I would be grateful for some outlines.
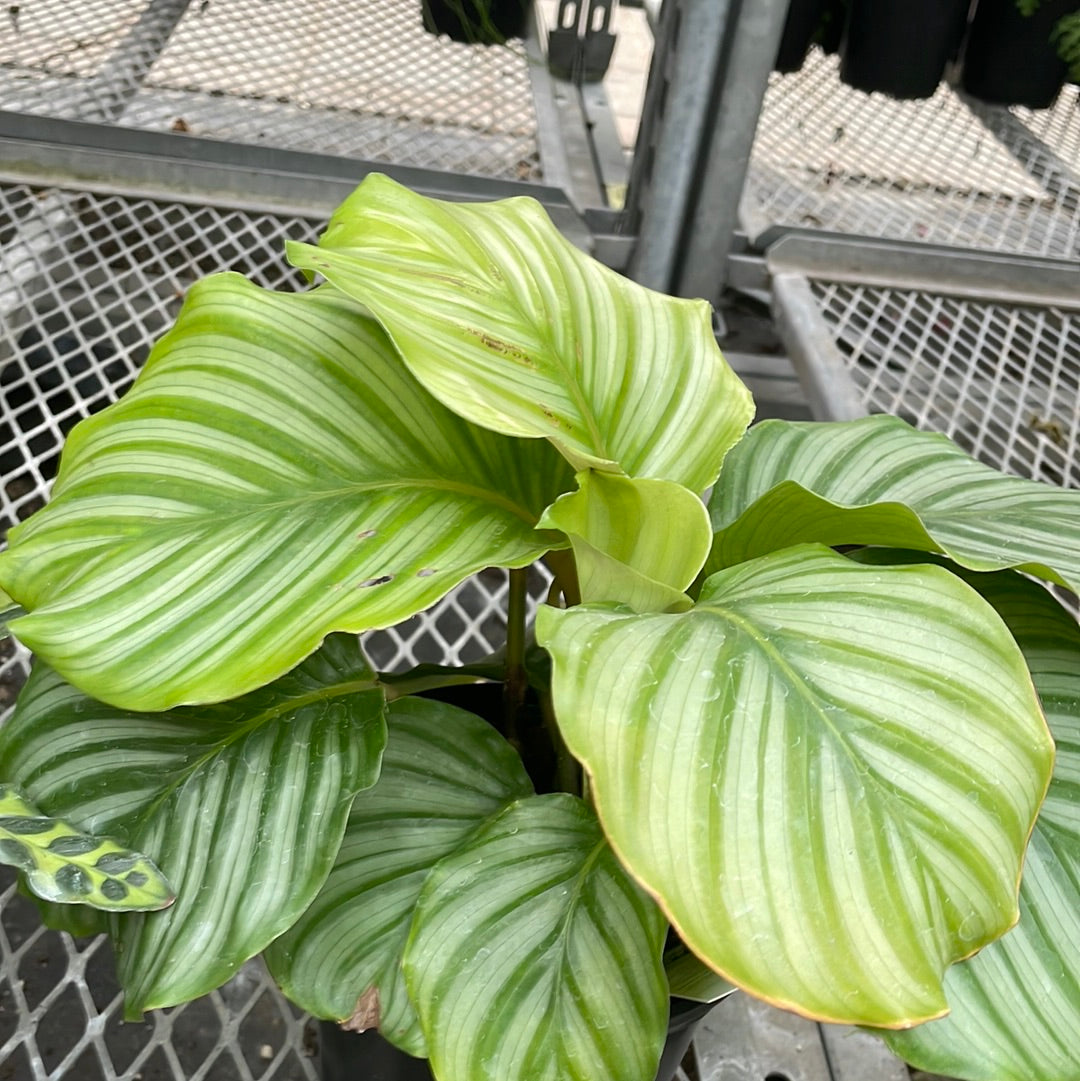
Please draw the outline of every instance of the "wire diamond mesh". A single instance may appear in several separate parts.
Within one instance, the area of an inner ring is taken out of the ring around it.
[[[421,28],[419,0],[188,0],[94,0],[77,6],[66,0],[21,0],[9,33],[0,36],[0,109],[160,130],[507,179],[533,180],[541,175],[528,59],[521,42],[485,48],[433,37]]]
[[[811,289],[865,404],[871,412],[896,413],[921,428],[945,433],[976,458],[1005,472],[1066,487],[1080,487],[1080,314],[1055,309],[961,300],[924,292],[814,281]]]
[[[944,85],[927,101],[902,102],[849,89],[839,82],[837,60],[815,51],[799,74],[772,76],[759,122],[744,199],[750,214],[766,223],[1061,258],[1080,258],[1080,89],[1068,86],[1053,109],[1041,114],[969,105]]]
[[[0,393],[4,405],[0,427],[0,536],[43,504],[56,471],[63,438],[78,421],[116,400],[129,387],[156,337],[174,320],[185,291],[197,277],[223,269],[239,270],[268,288],[302,287],[303,279],[284,264],[283,239],[313,240],[320,224],[305,219],[120,196],[0,184]],[[143,1024],[122,1024],[110,949],[104,939],[78,940],[41,929],[33,904],[17,894],[10,874],[0,882],[0,1081],[315,1081],[311,1036],[304,1017],[278,993],[259,961],[249,963],[234,980],[210,996],[176,1009],[151,1012]],[[506,572],[489,570],[467,581],[436,607],[391,630],[372,634],[364,644],[379,669],[398,669],[426,661],[464,663],[489,654],[504,637]],[[0,719],[6,714],[28,672],[28,653],[10,641],[0,644]],[[530,596],[542,596],[550,583],[545,571],[531,571]]]

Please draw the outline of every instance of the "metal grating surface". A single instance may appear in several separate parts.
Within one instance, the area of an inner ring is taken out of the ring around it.
[[[39,189],[0,184],[0,470],[0,535],[43,503],[56,470],[62,439],[77,421],[114,401],[130,384],[154,340],[174,319],[186,289],[197,277],[224,269],[240,270],[265,287],[302,287],[303,279],[284,264],[283,238],[313,240],[319,224],[305,219],[57,189]],[[277,992],[259,962],[252,962],[223,989],[185,1007],[149,1013],[143,1024],[120,1024],[120,994],[112,970],[111,953],[105,940],[78,941],[40,929],[34,905],[18,895],[8,876],[0,884],[0,1077],[4,1081],[135,1081],[315,1081],[307,1020]],[[489,570],[466,582],[441,604],[393,630],[370,635],[365,644],[374,664],[383,669],[407,667],[422,661],[470,661],[489,653],[503,636],[506,573]],[[8,709],[29,668],[27,654],[9,641],[0,645],[0,718]],[[543,596],[550,579],[538,569],[531,578],[532,596]]]
[[[926,292],[815,281],[810,284],[823,317],[869,412],[897,413],[918,427],[945,433],[976,458],[1008,473],[1071,488],[1080,488],[1080,313],[994,302],[959,300]]]
[[[508,179],[532,180],[540,177],[536,122],[527,56],[521,42],[487,48],[456,43],[423,32],[417,0],[189,0],[90,0],[85,5],[63,0],[25,0],[9,9],[10,32],[0,34],[0,109],[151,129]]]
[[[756,232],[770,224],[1061,258],[1080,257],[1080,88],[1067,87],[1052,110],[1037,114],[967,104],[944,85],[927,101],[901,102],[853,90],[839,83],[837,60],[815,50],[800,73],[772,76],[758,127],[743,203]]]

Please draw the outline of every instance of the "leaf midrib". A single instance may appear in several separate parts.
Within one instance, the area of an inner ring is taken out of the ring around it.
[[[209,522],[220,524],[223,518],[234,521],[275,511],[341,499],[355,493],[385,491],[407,488],[450,492],[501,508],[533,527],[539,516],[511,499],[493,490],[461,482],[420,478],[407,478],[382,481],[350,482],[340,487],[302,494],[289,498],[280,497],[249,505],[240,504],[240,508],[225,516],[220,507],[207,507],[194,513],[153,520],[154,533],[181,532],[189,526]],[[238,507],[236,500],[231,499],[224,502],[230,509]]]
[[[240,723],[222,739],[214,742],[209,749],[187,766],[178,771],[158,795],[138,816],[135,820],[141,828],[154,817],[167,800],[209,762],[263,725],[279,718],[287,713],[295,713],[309,705],[356,693],[377,689],[381,686],[376,678],[362,680],[351,680],[335,684],[286,699],[262,710]]]
[[[699,607],[709,613],[729,622],[753,642],[765,656],[781,670],[788,683],[810,707],[834,742],[840,745],[849,764],[859,778],[871,785],[885,806],[889,806],[889,800],[895,799],[895,793],[881,782],[874,771],[866,767],[837,726],[831,722],[826,711],[819,705],[816,697],[796,669],[767,637],[759,632],[753,621],[728,608],[709,601]]]

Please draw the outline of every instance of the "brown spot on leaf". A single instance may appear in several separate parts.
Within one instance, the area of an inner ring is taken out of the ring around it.
[[[376,530],[372,529],[369,529],[360,531],[356,534],[356,538],[360,540],[370,538],[376,534]]]
[[[349,1018],[341,1022],[340,1026],[343,1030],[361,1033],[369,1029],[376,1029],[379,1025],[381,1012],[379,994],[377,987],[371,986],[362,993],[357,1000],[353,1013]]]
[[[472,331],[483,345],[490,350],[535,370],[536,364],[532,357],[519,347],[478,329]]]
[[[382,575],[384,576],[374,577],[358,582],[356,588],[366,588],[380,585],[389,582],[393,580],[393,575]]]

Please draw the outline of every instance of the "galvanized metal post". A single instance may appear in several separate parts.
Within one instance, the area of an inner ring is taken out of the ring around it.
[[[723,290],[733,237],[738,224],[738,209],[760,111],[782,30],[789,0],[667,0],[662,10],[656,52],[645,108],[646,123],[628,196],[629,213],[639,238],[630,265],[630,275],[647,286],[686,296],[702,296],[715,301]]]

